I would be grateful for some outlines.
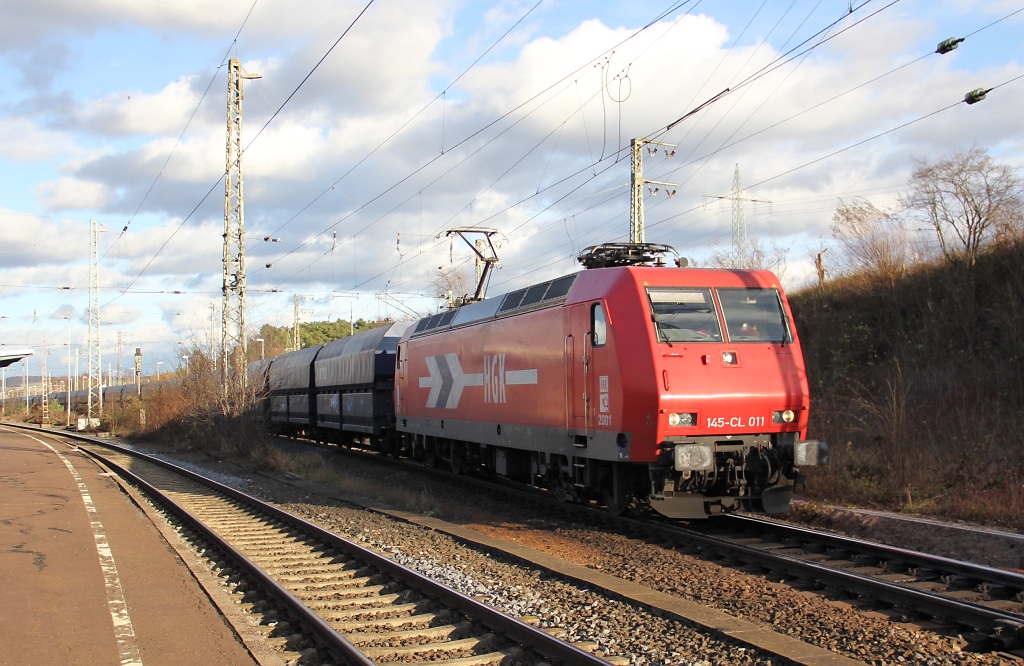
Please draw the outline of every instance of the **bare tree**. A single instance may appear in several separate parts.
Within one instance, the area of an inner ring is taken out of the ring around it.
[[[710,265],[719,268],[771,270],[782,280],[786,269],[786,258],[788,250],[784,248],[780,248],[774,240],[765,245],[755,238],[749,238],[740,246],[732,242],[728,246],[712,245]]]
[[[1021,181],[1010,167],[995,162],[985,151],[976,146],[932,163],[918,160],[909,183],[911,190],[902,200],[907,209],[934,227],[943,254],[950,263],[973,267],[984,245],[995,240],[999,232],[1005,233],[1012,228],[1020,228],[1019,218],[1013,219],[1021,209]]]
[[[447,269],[443,266],[439,266],[436,273],[431,279],[431,286],[436,292],[439,299],[445,299],[449,308],[462,299],[474,289],[472,280],[461,264]]]
[[[898,216],[883,210],[863,198],[856,198],[849,204],[840,199],[832,218],[832,235],[843,246],[843,256],[837,260],[842,271],[848,273],[859,273],[877,277],[893,285],[904,274],[908,260],[908,237],[904,220]]]
[[[1020,188],[1017,195],[1000,208],[994,222],[995,228],[995,242],[999,245],[1007,245],[1020,248],[1024,243],[1024,188]],[[1018,180],[1018,185],[1022,184]]]

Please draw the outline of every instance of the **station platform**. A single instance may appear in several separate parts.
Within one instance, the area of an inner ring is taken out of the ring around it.
[[[160,531],[103,470],[83,454],[46,431],[27,432],[0,426],[0,646],[0,665],[27,664],[206,664],[249,665],[259,663]]]

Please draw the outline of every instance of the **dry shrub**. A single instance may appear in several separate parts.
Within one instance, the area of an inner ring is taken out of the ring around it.
[[[844,275],[859,275],[894,285],[902,276],[911,259],[905,220],[891,212],[880,209],[866,199],[857,198],[848,204],[841,199],[833,215],[832,233],[845,250],[840,261],[840,269]]]
[[[247,458],[259,465],[267,463],[268,438],[259,406],[262,396],[256,395],[251,388],[244,393],[240,387],[234,386],[225,397],[218,373],[210,364],[203,365],[194,361],[192,371],[144,392],[142,401],[126,408],[132,415],[136,424],[140,423],[139,409],[145,409],[145,428],[141,427],[134,433],[137,438],[155,441],[177,448],[204,451],[212,455]]]
[[[1024,528],[1024,459],[1024,354],[1018,332],[1024,332],[1024,265],[1017,251],[997,250],[981,254],[968,282],[957,268],[941,265],[919,266],[894,284],[886,280],[835,281],[791,296],[812,390],[811,436],[831,441],[833,454],[831,467],[809,470],[809,492],[822,500],[900,510],[913,510]]]

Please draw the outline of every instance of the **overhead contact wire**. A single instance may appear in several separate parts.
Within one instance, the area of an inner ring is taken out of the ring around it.
[[[104,258],[111,248],[126,234],[132,221],[138,214],[156,185],[159,181],[187,131],[191,125],[216,79],[217,74],[224,65],[233,48],[252,14],[258,0],[254,1],[232,41],[204,92],[177,139],[156,177],[149,187],[139,203],[136,209],[119,235],[103,254]]]

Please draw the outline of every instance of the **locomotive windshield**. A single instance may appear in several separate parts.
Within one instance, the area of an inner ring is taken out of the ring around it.
[[[722,340],[721,328],[710,289],[704,288],[648,288],[647,292],[651,303],[652,317],[656,326],[659,340],[670,343],[677,342],[713,342]]]
[[[728,334],[731,342],[776,342],[787,343],[792,341],[787,320],[778,291],[774,289],[742,288],[719,288],[717,292],[722,308]]]

